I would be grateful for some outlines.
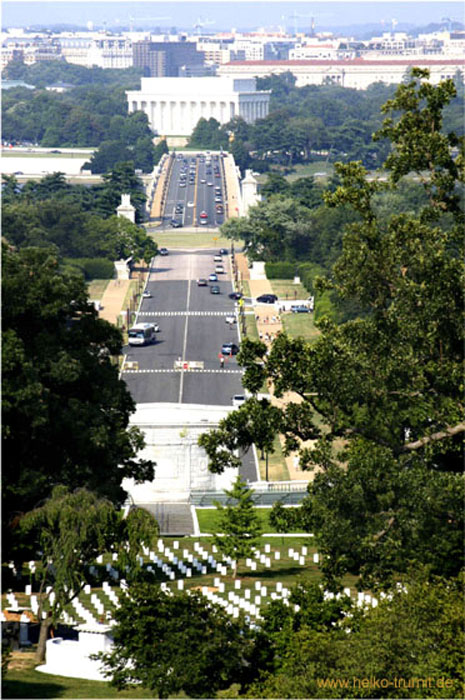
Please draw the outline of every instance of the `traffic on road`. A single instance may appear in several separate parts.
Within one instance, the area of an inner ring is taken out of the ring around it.
[[[235,358],[240,346],[240,332],[237,320],[237,301],[230,297],[233,293],[229,257],[219,250],[183,251],[170,251],[163,257],[157,256],[153,261],[149,278],[134,325],[138,326],[124,352],[123,376],[136,403],[157,402],[173,402],[231,406],[233,396],[242,393],[242,371]],[[151,333],[144,324],[153,324],[159,330]],[[222,261],[221,265],[216,261],[219,256]],[[144,334],[149,342],[143,343]]]
[[[207,151],[202,153],[180,152],[175,156],[172,166],[165,197],[161,227],[178,229],[186,227],[200,227],[217,228],[225,221],[226,201],[226,190],[223,157],[221,153],[211,153]]]

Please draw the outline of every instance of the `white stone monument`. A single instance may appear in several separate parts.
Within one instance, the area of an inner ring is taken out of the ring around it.
[[[126,218],[133,223],[135,223],[135,207],[131,203],[130,198],[130,194],[121,194],[121,204],[117,207],[116,212],[118,217],[122,217]]]

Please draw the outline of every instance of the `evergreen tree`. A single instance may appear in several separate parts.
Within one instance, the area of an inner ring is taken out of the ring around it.
[[[238,476],[231,490],[224,490],[227,496],[236,503],[224,506],[218,503],[216,505],[220,515],[219,529],[222,535],[215,535],[214,540],[216,545],[224,556],[231,557],[235,563],[234,570],[234,577],[237,573],[239,561],[251,555],[257,543],[262,532],[258,516],[256,512],[253,500],[253,492],[247,485],[246,481]]]

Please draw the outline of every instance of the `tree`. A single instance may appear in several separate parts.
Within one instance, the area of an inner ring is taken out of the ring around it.
[[[255,510],[253,499],[253,491],[248,487],[246,482],[238,475],[231,490],[224,490],[227,497],[235,501],[235,504],[223,506],[219,503],[215,503],[220,515],[219,524],[219,529],[222,534],[214,536],[215,544],[223,555],[233,558],[234,563],[234,577],[236,576],[240,560],[251,555],[255,546],[258,542],[261,534],[261,528],[258,516]]]
[[[279,432],[281,420],[281,412],[266,399],[259,399],[252,397],[246,401],[244,405],[220,421],[218,429],[201,435],[197,443],[205,449],[209,460],[209,469],[214,473],[220,473],[226,468],[235,468],[240,466],[240,459],[236,454],[239,449],[247,449],[254,443],[261,452],[273,452],[275,435]],[[259,391],[260,385],[255,391]]]
[[[315,624],[315,618],[326,608],[317,603],[315,617],[289,630],[272,608],[264,615],[268,635],[285,651],[275,656],[275,667],[267,672],[248,692],[252,697],[335,698],[373,697],[450,698],[462,697],[464,692],[464,631],[462,621],[463,578],[450,580],[431,578],[427,572],[421,570],[409,573],[401,582],[394,583],[387,596],[378,600],[378,606],[358,609],[353,606],[346,618],[333,614],[337,610],[338,600],[327,601],[333,609],[325,624]],[[292,618],[292,613],[288,612],[284,620]]]
[[[113,627],[114,651],[102,657],[112,684],[120,690],[137,681],[161,698],[171,697],[182,691],[191,697],[213,697],[218,690],[226,689],[233,683],[241,683],[248,673],[247,660],[253,647],[253,637],[249,627],[245,624],[242,617],[235,621],[218,605],[209,603],[197,592],[166,594],[155,584],[139,583],[131,586],[127,597],[123,598],[114,616],[117,624]]]
[[[321,335],[313,345],[280,334],[267,358],[260,344],[243,341],[240,358],[246,369],[243,385],[254,393],[265,379],[272,380],[277,397],[291,390],[299,395],[300,402],[283,408],[282,430],[286,440],[286,451],[299,449],[302,468],[322,467],[311,485],[306,506],[307,522],[317,538],[327,577],[334,580],[345,572],[363,573],[363,585],[389,578],[392,572],[406,570],[409,560],[429,564],[433,573],[440,573],[445,565],[444,552],[453,552],[452,562],[447,564],[447,575],[454,575],[464,565],[460,544],[464,515],[459,505],[465,489],[462,476],[463,398],[463,214],[460,203],[463,190],[463,140],[442,130],[441,111],[456,91],[451,80],[434,87],[425,81],[427,73],[417,69],[408,85],[402,85],[384,110],[395,115],[386,121],[378,136],[392,138],[392,149],[387,161],[391,174],[389,183],[369,182],[364,168],[357,163],[336,166],[342,184],[324,196],[329,207],[352,207],[357,217],[345,228],[342,253],[328,278],[317,286],[317,294],[327,290],[364,310],[363,315],[338,325],[323,317],[318,323]],[[395,188],[402,177],[413,170],[423,184],[428,200],[419,212],[404,211],[379,220],[372,200],[384,189]],[[302,448],[302,441],[315,440],[314,448]]]
[[[19,515],[34,508],[59,483],[71,488],[86,487],[118,504],[127,497],[121,486],[123,477],[131,477],[140,482],[153,479],[153,463],[135,458],[144,443],[139,429],[127,427],[135,405],[111,358],[120,354],[122,342],[121,331],[98,317],[89,301],[83,279],[60,272],[56,251],[49,248],[27,248],[18,252],[4,246],[2,287],[3,315],[3,504],[4,524],[10,535],[5,541],[5,547],[18,544],[13,538]]]
[[[50,497],[43,505],[25,514],[20,521],[21,530],[26,533],[33,533],[37,539],[37,545],[41,552],[41,560],[38,572],[40,583],[38,599],[38,617],[41,623],[39,640],[36,655],[36,663],[43,663],[45,659],[46,641],[50,627],[56,624],[71,601],[79,596],[85,585],[88,566],[96,564],[96,557],[109,550],[124,552],[124,565],[135,568],[142,542],[149,546],[158,531],[157,523],[147,511],[139,511],[135,514],[129,513],[127,520],[122,519],[121,511],[110,501],[82,488],[71,492],[64,486],[55,486]]]
[[[159,163],[163,155],[169,152],[169,150],[165,139],[163,139],[155,146],[154,153],[154,165],[155,165]]]

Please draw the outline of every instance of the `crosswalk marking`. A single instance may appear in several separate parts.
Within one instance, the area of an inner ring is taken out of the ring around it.
[[[169,369],[124,369],[121,371],[125,374],[168,373],[176,374],[180,374],[181,370]],[[188,369],[182,371],[186,372],[197,373],[197,374],[204,373],[227,374],[242,374],[245,372],[243,370],[221,369]]]
[[[224,316],[230,315],[235,312],[226,310],[224,311],[170,311],[148,312],[141,311],[138,313],[138,317],[143,316],[155,316],[159,317],[182,316]]]

